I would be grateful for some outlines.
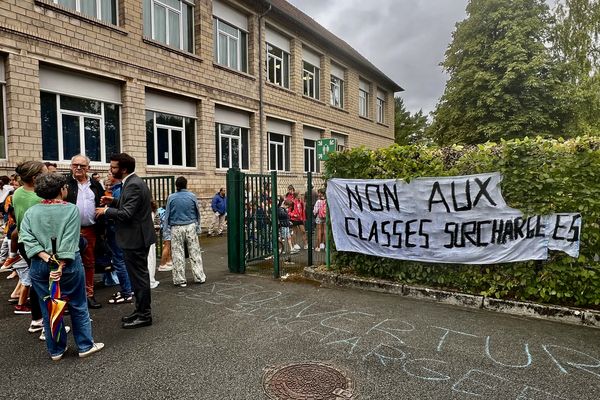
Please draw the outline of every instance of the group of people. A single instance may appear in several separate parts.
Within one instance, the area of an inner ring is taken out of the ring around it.
[[[293,185],[289,185],[287,194],[279,199],[277,212],[280,230],[279,235],[279,240],[285,250],[289,249],[289,254],[296,254],[302,249],[308,249],[308,243],[306,229],[307,217],[307,213],[312,212],[315,226],[316,226],[316,247],[313,249],[318,252],[324,250],[325,244],[326,203],[325,192],[323,188],[319,189],[317,193],[312,193],[313,198],[317,198],[311,211],[307,209],[304,195],[297,192]]]
[[[67,176],[56,172],[56,165],[34,161],[19,163],[13,177],[0,177],[0,203],[4,221],[4,237],[0,251],[0,257],[4,260],[0,271],[10,271],[18,277],[19,281],[9,300],[15,307],[15,314],[32,314],[28,332],[41,332],[40,340],[45,340],[51,359],[58,362],[67,350],[67,333],[71,330],[80,357],[86,357],[102,349],[104,345],[93,340],[89,309],[102,307],[96,300],[94,290],[95,248],[98,241],[104,241],[111,253],[111,262],[122,290],[112,295],[109,304],[135,303],[134,311],[120,319],[125,330],[152,325],[151,289],[159,284],[154,279],[155,266],[152,262],[156,233],[153,215],[156,211],[149,188],[143,180],[135,174],[135,159],[124,152],[111,156],[109,178],[104,188],[99,177],[89,177],[90,159],[81,153],[71,159],[71,174]],[[194,281],[203,284],[206,279],[203,268],[198,238],[200,227],[200,209],[195,195],[187,190],[187,178],[179,177],[176,181],[177,192],[169,196],[164,214],[162,227],[166,245],[171,247],[173,282],[176,286],[186,287],[184,245],[189,249]],[[50,285],[52,281],[59,283],[62,297],[66,298],[72,326],[61,325],[59,335],[51,335],[48,306]],[[166,260],[161,260],[162,268],[171,269]]]

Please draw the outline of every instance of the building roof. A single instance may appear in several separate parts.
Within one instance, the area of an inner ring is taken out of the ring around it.
[[[310,32],[314,35],[323,40],[332,48],[343,53],[364,68],[371,72],[396,92],[405,90],[403,88],[386,75],[346,42],[333,34],[309,16],[289,3],[285,0],[266,0],[271,4],[272,8],[270,12],[275,13],[279,16],[297,25],[301,28]]]

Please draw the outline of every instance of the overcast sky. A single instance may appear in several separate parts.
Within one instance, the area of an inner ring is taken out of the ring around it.
[[[464,19],[467,0],[287,0],[350,45],[364,56],[406,91],[396,94],[402,97],[408,110],[414,113],[421,109],[426,114],[433,110],[444,89],[447,77],[439,65],[442,61],[456,23]]]

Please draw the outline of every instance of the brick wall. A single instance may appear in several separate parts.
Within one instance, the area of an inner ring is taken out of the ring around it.
[[[252,172],[258,172],[260,156],[258,68],[266,68],[258,65],[259,47],[264,51],[264,40],[258,39],[259,19],[250,1],[228,3],[248,14],[249,67],[247,74],[214,65],[212,4],[211,0],[197,0],[195,10],[195,55],[169,48],[143,37],[142,1],[136,0],[119,0],[119,27],[104,23],[52,4],[51,0],[2,0],[0,4],[0,52],[6,59],[6,94],[8,159],[0,162],[0,173],[12,172],[17,162],[29,158],[40,159],[42,150],[39,90],[39,63],[82,71],[120,82],[122,97],[122,149],[137,158],[139,175],[185,175],[189,180],[189,186],[200,198],[210,198],[225,182],[225,172],[215,169],[214,108],[216,102],[250,111],[251,135],[250,159]],[[303,124],[323,128],[323,137],[331,137],[331,131],[347,135],[350,147],[365,146],[372,148],[387,146],[393,142],[393,93],[388,89],[386,117],[387,125],[375,123],[375,103],[377,88],[381,83],[376,81],[370,71],[355,69],[356,62],[339,54],[329,54],[321,43],[316,43],[283,21],[272,20],[273,15],[267,15],[265,19],[285,28],[291,39],[290,91],[265,83],[264,88],[265,114],[293,121],[292,154],[292,174],[301,174],[303,170]],[[196,99],[198,112],[196,149],[197,153],[197,168],[170,168],[146,166],[145,88],[157,89]],[[320,100],[305,98],[302,93],[302,47],[304,43],[321,54],[321,85]],[[344,110],[331,107],[329,87],[330,59],[346,67]],[[370,119],[358,117],[358,76],[371,81]],[[264,170],[268,171],[267,138],[263,133]],[[108,165],[94,165],[93,169],[104,173]],[[68,168],[68,162],[58,163],[62,169]]]

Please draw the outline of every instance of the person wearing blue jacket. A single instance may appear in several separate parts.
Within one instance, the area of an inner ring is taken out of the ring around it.
[[[171,248],[173,263],[173,282],[175,286],[186,287],[187,285],[185,273],[185,253],[184,246],[187,244],[191,261],[193,277],[195,283],[204,283],[206,279],[203,269],[203,265],[198,237],[200,230],[200,220],[201,216],[199,204],[195,194],[187,190],[187,179],[181,176],[176,179],[175,184],[177,191],[168,197],[164,219],[165,223],[164,230],[167,237],[171,236]]]
[[[226,195],[225,188],[220,188],[219,192],[216,193],[212,200],[211,205],[212,211],[214,215],[213,223],[210,225],[208,235],[211,236],[221,236],[222,234],[226,216],[227,212],[227,200]]]

